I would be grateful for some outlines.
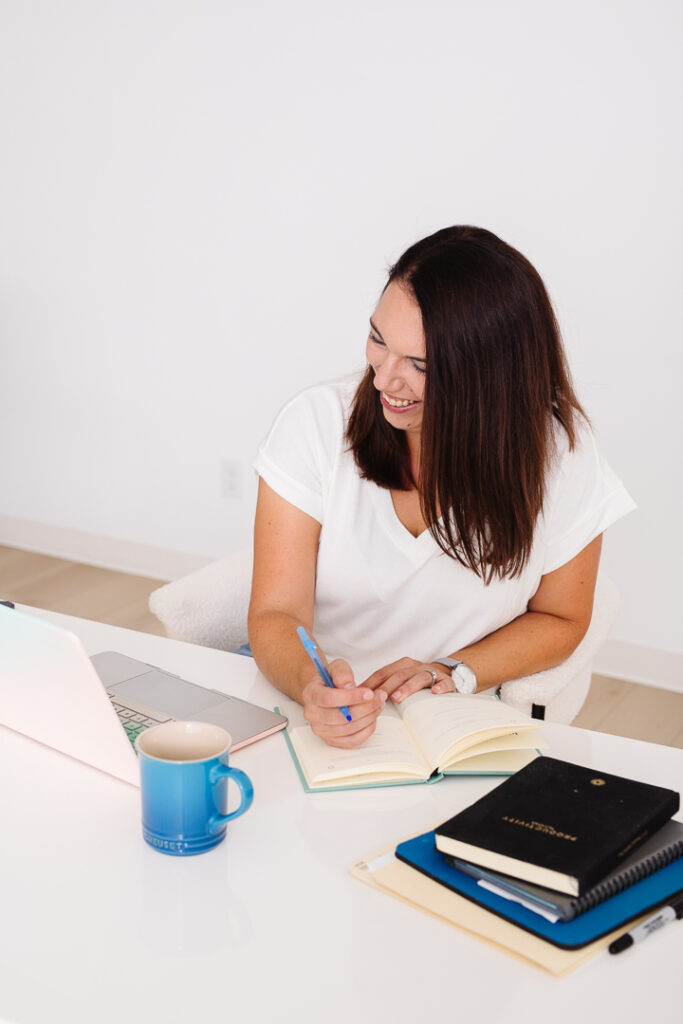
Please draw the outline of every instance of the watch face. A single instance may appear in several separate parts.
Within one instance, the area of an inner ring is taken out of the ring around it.
[[[452,676],[457,692],[461,694],[475,694],[477,685],[475,673],[467,666],[461,663],[453,669]]]

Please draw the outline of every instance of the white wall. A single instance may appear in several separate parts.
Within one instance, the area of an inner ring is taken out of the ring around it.
[[[0,6],[0,430],[0,543],[21,543],[147,572],[171,573],[220,555],[249,536],[254,490],[249,461],[280,402],[301,386],[361,366],[366,323],[389,263],[413,240],[441,226],[465,221],[490,228],[523,251],[537,265],[556,303],[577,381],[604,451],[641,507],[609,532],[604,561],[625,595],[616,640],[681,654],[678,527],[681,507],[680,326],[681,224],[681,5],[674,0],[465,2],[349,0],[343,4],[291,1],[67,0],[4,0]],[[221,460],[236,463],[237,499],[222,496]]]

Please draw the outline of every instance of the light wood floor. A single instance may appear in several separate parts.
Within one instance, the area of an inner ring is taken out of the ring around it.
[[[4,599],[160,635],[164,634],[161,624],[148,610],[147,601],[150,592],[161,585],[160,581],[85,565],[62,559],[7,547],[0,546],[0,600]],[[584,728],[683,748],[683,694],[600,676],[594,674],[589,695],[574,724]]]

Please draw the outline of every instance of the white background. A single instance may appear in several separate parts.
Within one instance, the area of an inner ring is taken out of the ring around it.
[[[579,392],[592,418],[601,448],[640,506],[606,537],[605,566],[623,591],[616,640],[683,654],[680,608],[681,416],[681,54],[683,10],[677,0],[410,2],[396,0],[195,2],[172,0],[0,0],[0,543],[20,542],[67,556],[79,555],[78,536],[98,541],[91,559],[116,566],[116,543],[129,545],[121,568],[163,576],[223,554],[249,539],[254,492],[250,462],[279,405],[301,386],[361,367],[366,325],[390,262],[415,239],[450,223],[473,223],[493,230],[528,256],[543,276],[557,309]]]

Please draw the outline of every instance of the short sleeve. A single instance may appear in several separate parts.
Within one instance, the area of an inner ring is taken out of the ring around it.
[[[322,524],[325,497],[335,459],[343,438],[344,426],[343,405],[338,389],[333,385],[320,385],[300,393],[281,409],[257,454],[254,467],[259,475],[281,497]]]
[[[637,507],[620,480],[598,451],[592,432],[587,426],[579,431],[575,448],[570,451],[566,442],[549,480],[544,518],[546,525],[544,573],[550,572],[565,564],[608,527]]]

